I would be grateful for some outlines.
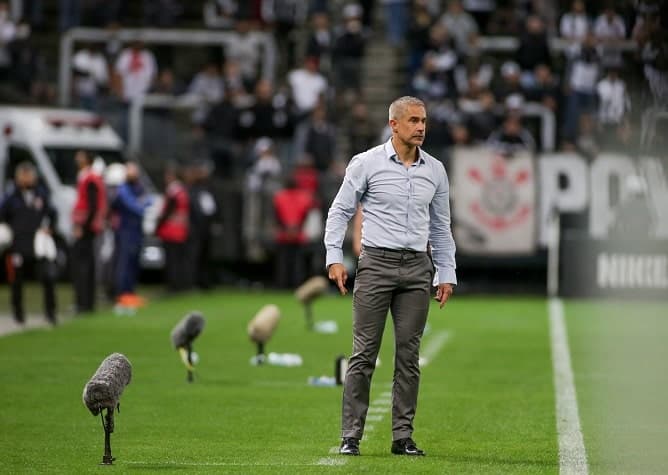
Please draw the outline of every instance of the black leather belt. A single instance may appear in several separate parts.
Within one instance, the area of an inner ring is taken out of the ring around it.
[[[409,257],[416,257],[421,255],[426,254],[426,251],[418,251],[411,249],[395,249],[364,246],[362,247],[363,251],[371,255],[394,258],[399,259]]]

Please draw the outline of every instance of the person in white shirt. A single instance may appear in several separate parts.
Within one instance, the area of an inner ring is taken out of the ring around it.
[[[566,55],[571,58],[577,55],[581,43],[590,30],[590,22],[585,10],[585,3],[581,0],[576,0],[572,3],[571,10],[562,16],[559,27],[559,32],[562,38],[568,41],[569,45],[566,51]]]
[[[629,138],[629,125],[628,114],[631,108],[631,103],[626,86],[625,81],[619,77],[619,73],[617,69],[609,67],[604,78],[598,82],[596,89],[598,98],[598,120],[601,143],[614,146],[623,145]]]
[[[604,9],[602,14],[597,17],[593,27],[593,31],[598,43],[598,50],[604,64],[617,66],[621,66],[623,61],[620,44],[626,37],[626,27],[624,22],[620,15],[618,15],[612,7],[610,5]]]
[[[294,102],[300,116],[305,116],[313,110],[318,103],[322,95],[326,93],[328,86],[327,80],[318,70],[318,60],[314,57],[305,57],[303,67],[291,71],[288,75],[288,82]]]
[[[74,89],[81,108],[94,111],[97,107],[97,99],[101,90],[107,88],[109,81],[109,66],[105,57],[100,50],[99,46],[95,44],[85,46],[75,54],[73,58],[73,67],[75,74]]]
[[[135,41],[130,48],[124,49],[120,54],[115,65],[115,72],[121,77],[121,98],[126,102],[130,102],[145,95],[150,88],[156,76],[157,70],[157,64],[154,56],[152,52],[145,48],[141,41]]]

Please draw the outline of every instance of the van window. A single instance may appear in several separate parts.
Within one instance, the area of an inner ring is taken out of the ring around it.
[[[79,148],[65,148],[47,147],[46,152],[53,164],[55,170],[62,184],[71,186],[75,186],[78,172],[76,163],[74,157]],[[125,162],[124,158],[120,152],[116,150],[92,150],[91,153],[95,156],[101,157],[107,165],[117,162]]]

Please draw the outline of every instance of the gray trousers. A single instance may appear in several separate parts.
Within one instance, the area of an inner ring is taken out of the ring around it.
[[[342,437],[362,439],[369,402],[371,381],[389,309],[392,314],[395,337],[395,354],[392,399],[392,424],[393,440],[411,437],[413,430],[413,421],[416,409],[420,375],[419,362],[419,346],[426,322],[430,300],[430,289],[434,271],[431,259],[426,252],[384,250],[365,247],[359,259],[353,294],[353,353],[350,359],[344,386],[342,416]]]

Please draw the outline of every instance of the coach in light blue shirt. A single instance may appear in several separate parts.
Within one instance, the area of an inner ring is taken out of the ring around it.
[[[395,100],[389,107],[389,124],[393,134],[389,141],[353,157],[347,169],[342,185],[329,210],[325,232],[326,260],[329,276],[345,295],[347,275],[343,262],[342,246],[348,223],[360,202],[362,207],[362,251],[359,258],[353,294],[353,349],[345,379],[342,415],[342,442],[339,452],[343,455],[358,455],[369,403],[370,386],[387,314],[390,309],[394,324],[396,349],[392,409],[393,455],[424,455],[412,438],[420,375],[419,364],[419,347],[428,313],[432,280],[437,282],[436,298],[442,308],[456,285],[455,246],[450,227],[449,190],[447,175],[441,162],[420,149],[426,133],[426,109],[422,100],[406,96]]]

